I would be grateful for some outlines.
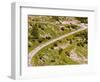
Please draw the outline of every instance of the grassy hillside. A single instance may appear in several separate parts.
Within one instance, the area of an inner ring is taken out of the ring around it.
[[[82,64],[87,63],[87,40],[86,41],[85,37],[87,34],[87,32],[85,36],[84,33],[88,31],[86,30],[83,31],[78,33],[70,36],[61,40],[59,40],[55,42],[54,43],[47,46],[42,49],[34,56],[33,57],[31,62],[33,66],[44,65],[59,65],[70,64],[68,65],[73,64]],[[83,37],[80,36],[83,35]],[[36,61],[38,62],[35,62]]]
[[[31,63],[33,66],[37,66],[54,65],[64,65],[69,64],[67,65],[78,64],[85,64],[89,61],[87,61],[88,57],[88,52],[87,48],[88,42],[88,31],[87,29],[79,32],[57,41],[49,45],[48,45],[42,49],[36,54],[32,57]],[[88,22],[86,17],[77,17],[53,16],[34,16],[30,15],[32,16],[28,16],[28,52],[30,53],[33,49],[42,44],[49,41],[68,33],[73,32],[83,27],[79,26],[83,23],[83,24],[87,24]]]

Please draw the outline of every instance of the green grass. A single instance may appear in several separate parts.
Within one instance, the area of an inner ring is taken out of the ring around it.
[[[41,38],[45,39],[43,40],[42,43],[50,40],[51,39],[53,39],[60,36],[68,33],[74,30],[70,30],[71,26],[72,25],[69,25],[65,24],[67,25],[60,24],[56,24],[57,21],[56,18],[58,19],[59,18],[60,21],[62,21],[66,19],[64,17],[54,17],[53,19],[53,16],[49,17],[51,16],[47,16],[41,17],[43,16],[39,17],[41,16],[31,16],[31,18],[34,18],[30,20],[30,16],[29,19],[28,26],[33,28],[28,28],[28,34],[29,32],[28,38],[29,38],[31,39],[27,39],[32,42],[33,46],[31,47],[27,47],[29,48],[28,51],[29,52],[37,46],[41,44],[41,43],[37,43],[33,41],[31,41],[35,38],[38,38],[36,39],[37,41],[41,40]],[[49,40],[42,37],[40,36],[43,35],[41,36],[49,35],[47,36],[51,37]],[[80,28],[77,26],[75,26],[75,28]],[[62,26],[64,30],[61,30]],[[40,23],[43,21],[44,20],[44,23]],[[49,21],[48,22],[48,23],[45,22]],[[43,19],[43,20],[39,20],[42,19]]]
[[[33,66],[37,66],[54,65],[71,65],[82,64],[77,62],[79,61],[74,61],[74,60],[70,58],[70,52],[75,49],[75,53],[80,57],[84,57],[83,56],[87,58],[88,55],[87,50],[88,52],[86,45],[87,47],[87,40],[88,42],[87,35],[87,28],[86,30],[76,33],[60,40],[58,40],[55,42],[49,45],[48,45],[42,49],[32,57],[31,63]],[[30,53],[33,49],[42,44],[44,44],[44,43],[61,36],[65,34],[69,33],[76,30],[80,28],[79,26],[72,24],[69,25],[67,24],[64,25],[64,24],[59,23],[59,21],[63,21],[62,22],[66,20],[66,17],[47,16],[41,17],[43,16],[31,16],[31,18],[29,18],[29,22],[28,23],[29,27],[33,27],[32,28],[28,28],[28,53]],[[61,46],[63,45],[68,45],[63,49]],[[73,18],[71,17],[71,20],[75,20],[77,19],[73,17]],[[86,19],[85,17],[84,21]],[[58,22],[58,24],[55,23]],[[70,17],[69,18],[70,20]]]
[[[87,52],[87,47],[86,49],[82,47],[78,47],[77,46],[76,51],[79,56],[83,56],[87,57],[88,53]]]
[[[72,35],[68,37],[61,40],[59,40],[47,46],[42,49],[34,56],[33,56],[32,60],[33,64],[35,62],[36,63],[32,65],[34,66],[38,66],[51,65],[65,65],[69,64],[67,65],[80,64],[76,61],[73,61],[69,56],[65,54],[66,52],[70,54],[71,50],[73,50],[75,47],[75,51],[79,57],[83,57],[83,56],[87,57],[87,48],[75,45],[78,43],[76,42],[75,41],[77,41],[77,38],[75,38],[74,35]],[[58,47],[60,44],[69,44],[65,49],[60,49],[62,50],[58,49],[58,50],[53,48],[55,47],[54,44],[57,44]],[[73,39],[74,38],[74,42],[70,44],[70,43],[68,43],[69,38],[70,39]],[[37,62],[34,61],[39,61]],[[54,49],[51,49],[52,48]]]

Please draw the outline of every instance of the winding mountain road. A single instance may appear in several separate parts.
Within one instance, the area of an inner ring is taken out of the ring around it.
[[[38,46],[34,49],[28,54],[28,65],[31,66],[32,66],[31,63],[32,57],[43,48],[48,45],[57,41],[58,40],[60,40],[71,35],[83,30],[87,29],[87,26],[86,25],[82,25],[82,27],[80,24],[80,26],[81,28],[75,31],[68,33],[56,38],[42,44]]]

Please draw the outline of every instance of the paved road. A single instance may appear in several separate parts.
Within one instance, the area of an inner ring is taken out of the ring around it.
[[[58,40],[60,40],[71,35],[83,30],[87,29],[87,26],[84,25],[84,27],[82,26],[83,27],[73,32],[71,32],[69,33],[56,38],[45,43],[40,45],[34,49],[29,53],[28,60],[29,64],[28,62],[29,66],[31,66],[31,60],[34,55],[38,52],[40,51],[38,50],[40,50],[46,46],[57,41]]]

